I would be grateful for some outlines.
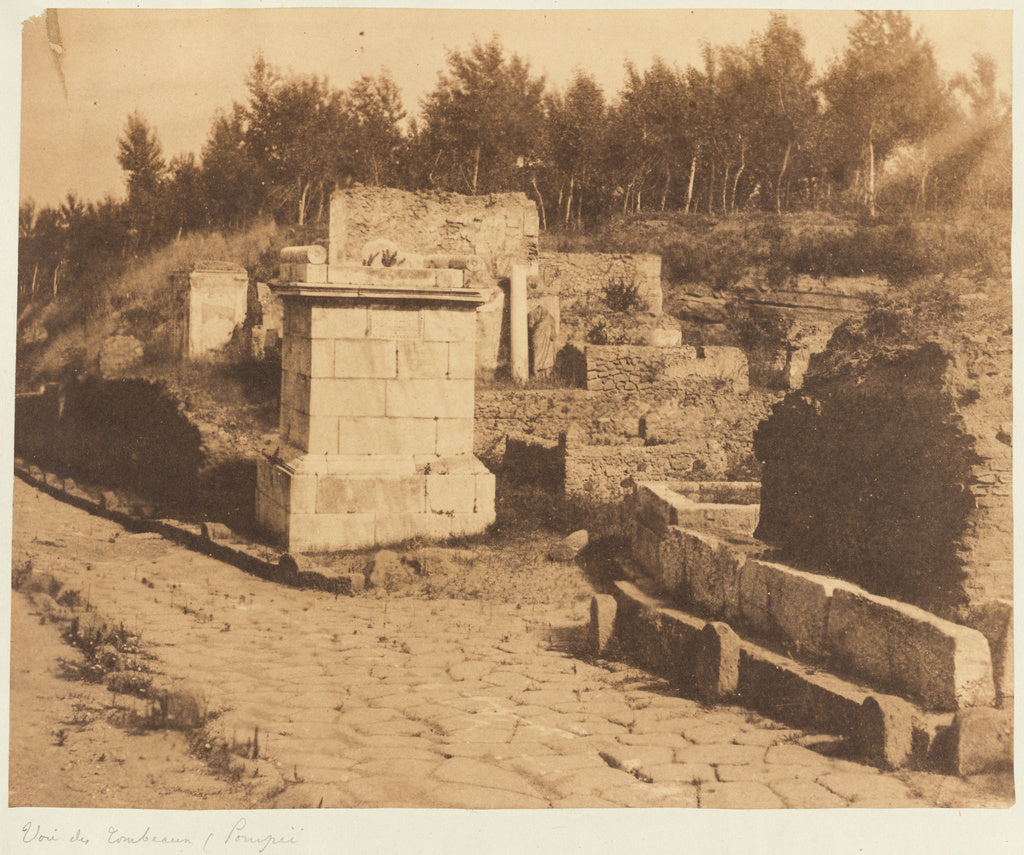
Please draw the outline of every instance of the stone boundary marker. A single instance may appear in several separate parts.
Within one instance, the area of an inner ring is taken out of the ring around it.
[[[1012,719],[1009,711],[979,708],[948,712],[930,712],[897,697],[830,675],[740,637],[727,624],[696,617],[645,594],[629,581],[614,582],[614,595],[597,595],[592,599],[589,638],[593,655],[611,657],[619,653],[652,671],[670,677],[682,693],[711,703],[721,701],[736,702],[795,726],[814,728],[850,739],[860,757],[884,769],[927,765],[951,773],[964,775],[1012,767]]]
[[[673,600],[689,604],[714,617],[735,623],[811,662],[829,665],[844,674],[917,701],[926,709],[949,712],[972,707],[992,706],[996,700],[992,659],[988,640],[981,632],[937,617],[915,606],[871,594],[850,583],[750,557],[723,538],[674,524],[687,507],[659,485],[642,485],[636,493],[634,552],[639,564]]]

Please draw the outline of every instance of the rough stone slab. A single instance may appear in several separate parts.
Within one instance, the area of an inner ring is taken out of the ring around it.
[[[768,566],[766,562],[751,559],[746,561],[740,569],[739,580],[739,610],[741,623],[759,635],[767,636],[771,626],[768,608]]]
[[[743,559],[729,545],[710,535],[692,530],[678,529],[681,534],[690,600],[715,615],[729,620],[738,613],[739,593],[739,577]]]
[[[611,595],[597,594],[592,597],[590,609],[590,620],[588,638],[590,651],[595,657],[603,655],[607,648],[613,634],[617,605],[615,598]]]
[[[813,727],[825,732],[846,736],[854,734],[859,721],[861,706],[868,694],[867,690],[826,673],[814,671],[793,660],[744,641],[741,648],[737,694],[740,703],[797,727]]]
[[[692,503],[671,489],[668,484],[657,482],[646,482],[637,485],[633,499],[634,517],[642,524],[656,533],[661,534],[668,525],[677,525],[676,505],[691,505]]]
[[[372,545],[376,542],[374,538],[376,520],[374,513],[348,513],[346,514],[292,514],[287,516],[287,537],[284,545],[289,551],[300,552],[328,551],[343,548],[359,548]]]
[[[759,505],[711,504],[695,504],[689,507],[678,507],[675,512],[677,524],[685,528],[711,528],[751,535],[757,527],[759,516]]]
[[[828,577],[802,572],[784,565],[762,562],[765,574],[769,631],[772,636],[792,649],[796,655],[825,656],[828,652],[827,629],[833,592],[839,589],[859,590],[847,583]]]
[[[901,695],[910,695],[929,709],[948,710],[991,705],[995,697],[990,651],[985,637],[978,631],[946,621],[916,607],[869,594],[837,589],[832,597],[828,623],[829,648],[837,665]]]
[[[632,652],[645,667],[668,676],[681,686],[694,686],[694,668],[700,643],[700,634],[706,622],[683,612],[665,607],[660,601],[646,595],[630,582],[620,580],[615,582],[613,594],[618,604],[616,616],[616,635],[624,649]]]

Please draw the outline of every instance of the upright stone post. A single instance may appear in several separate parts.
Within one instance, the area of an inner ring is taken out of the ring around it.
[[[510,357],[512,378],[515,382],[524,383],[528,380],[529,374],[527,290],[527,267],[519,264],[512,264],[510,279]]]
[[[462,270],[401,267],[368,267],[357,264],[320,265],[290,261],[281,266],[286,280],[271,286],[284,304],[280,427],[281,445],[275,454],[258,460],[256,509],[259,523],[292,553],[356,548],[422,537],[437,538],[477,533],[494,521],[494,477],[473,455],[476,308],[485,298],[479,290],[465,287]],[[332,222],[331,258],[337,256],[332,237],[339,233]]]

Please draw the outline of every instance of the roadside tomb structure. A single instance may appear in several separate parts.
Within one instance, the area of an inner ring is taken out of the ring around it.
[[[322,247],[293,247],[282,251],[280,280],[271,287],[284,306],[280,424],[280,447],[258,459],[256,510],[260,525],[290,552],[311,552],[357,548],[418,538],[440,538],[482,532],[494,519],[495,478],[473,454],[476,308],[486,300],[486,293],[465,283],[465,270],[414,266],[368,266],[358,262],[320,263]],[[342,255],[332,246],[331,259]]]
[[[198,264],[190,270],[178,271],[172,275],[172,288],[174,304],[172,315],[172,335],[176,350],[186,359],[195,360],[210,359],[219,350],[229,344],[236,328],[245,322],[247,309],[248,275],[245,269],[233,263],[206,261]]]

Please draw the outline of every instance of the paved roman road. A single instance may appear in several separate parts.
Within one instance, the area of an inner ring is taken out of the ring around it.
[[[117,525],[56,500],[15,479],[14,556],[78,589],[101,614],[137,629],[163,674],[202,688],[212,708],[223,710],[214,726],[227,737],[247,738],[258,727],[262,753],[273,760],[287,784],[274,807],[558,808],[630,806],[770,808],[905,807],[993,805],[994,796],[975,783],[926,773],[889,774],[811,749],[817,739],[734,707],[708,708],[666,692],[664,684],[644,672],[611,663],[589,663],[569,656],[560,640],[586,620],[583,608],[543,610],[489,602],[365,596],[340,597],[268,583],[152,534],[132,534]]]

